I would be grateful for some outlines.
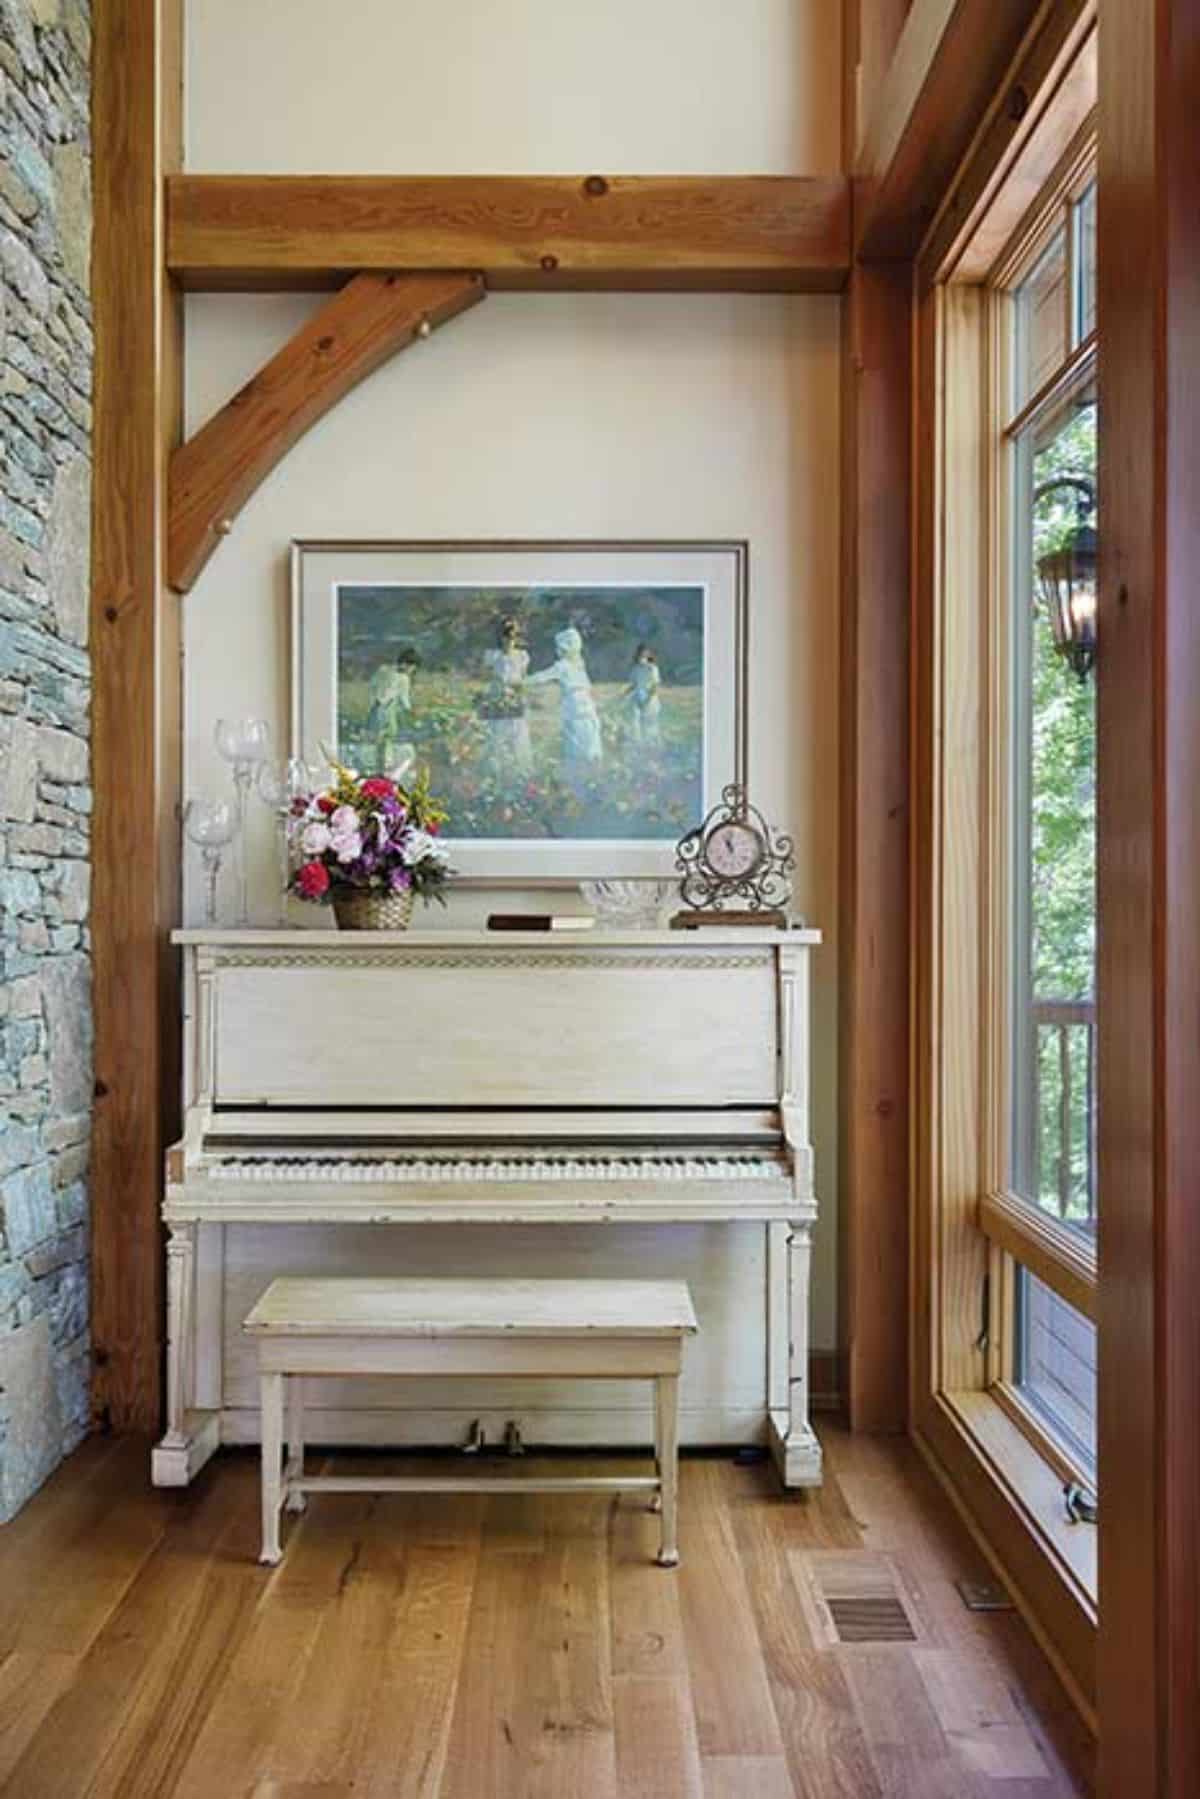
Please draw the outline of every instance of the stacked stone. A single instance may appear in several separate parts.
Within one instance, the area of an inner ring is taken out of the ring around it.
[[[0,1522],[9,1517],[83,1434],[88,1424],[87,1169],[91,1083],[88,914],[90,861],[88,593],[92,344],[90,318],[90,0],[0,0],[0,640]]]

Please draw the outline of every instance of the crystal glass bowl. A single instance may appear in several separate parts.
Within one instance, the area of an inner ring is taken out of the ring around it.
[[[673,881],[651,878],[586,879],[580,883],[580,893],[601,922],[616,928],[651,929],[658,926],[663,912],[675,890]]]

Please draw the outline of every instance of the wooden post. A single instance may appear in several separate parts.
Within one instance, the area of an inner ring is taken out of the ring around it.
[[[903,1431],[907,1418],[908,1316],[909,845],[908,766],[909,552],[911,392],[912,268],[908,262],[871,264],[855,259],[843,308],[842,379],[842,570],[840,728],[840,935],[839,1156],[842,1205],[839,1221],[839,1293],[846,1396],[854,1429]],[[855,158],[859,108],[871,109],[902,25],[905,7],[889,0],[849,0],[845,8],[844,154],[849,167]]]
[[[851,1422],[856,1430],[904,1430],[907,1417],[908,1267],[909,875],[908,737],[911,265],[857,264],[852,274],[844,331],[843,553],[840,883],[841,1104],[841,1286]]]
[[[1098,626],[1098,945],[1100,1646],[1099,1651],[1100,1792],[1172,1799],[1200,1792],[1200,1737],[1195,1700],[1200,1681],[1200,1550],[1195,1521],[1200,1478],[1200,1051],[1200,704],[1200,606],[1197,601],[1200,536],[1196,483],[1200,462],[1200,206],[1197,202],[1195,99],[1200,68],[1200,0],[1100,0],[1098,247],[1101,573]]]
[[[175,961],[167,939],[178,912],[180,708],[178,603],[164,586],[163,563],[167,455],[179,432],[181,318],[164,275],[163,178],[181,159],[182,0],[106,0],[95,12],[93,73],[95,396],[92,614],[94,815],[92,915],[96,1098],[91,1161],[94,1412],[102,1426],[154,1430],[159,1426],[162,1390],[163,1282],[159,1204],[165,1133],[178,1109],[179,1025]]]

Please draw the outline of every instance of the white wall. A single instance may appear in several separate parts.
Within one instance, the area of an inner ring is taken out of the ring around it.
[[[836,1005],[838,300],[831,298],[725,296],[497,295],[381,370],[309,434],[250,502],[185,602],[188,792],[212,792],[225,778],[210,741],[219,712],[266,714],[284,740],[287,714],[286,547],[293,536],[747,537],[751,547],[750,772],[755,801],[797,836],[797,906],[827,933],[816,985],[814,1116],[823,1217],[817,1256],[813,1341],[830,1348],[836,1340]],[[838,168],[841,0],[614,0],[603,9],[566,0],[346,0],[334,13],[324,0],[190,0],[188,15],[188,166],[195,170],[482,172],[819,172]],[[194,430],[320,302],[315,296],[193,296],[187,308],[187,417]],[[260,811],[253,845],[254,903],[265,922],[272,908],[270,823]],[[188,916],[199,916],[197,871],[189,867]]]

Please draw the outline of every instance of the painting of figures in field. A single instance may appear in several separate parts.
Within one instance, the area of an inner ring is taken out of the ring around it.
[[[382,771],[413,764],[428,769],[430,785],[450,814],[449,830],[455,839],[673,842],[702,815],[705,753],[705,589],[703,585],[433,585],[342,582],[336,588],[336,724],[340,757],[360,770]]]

